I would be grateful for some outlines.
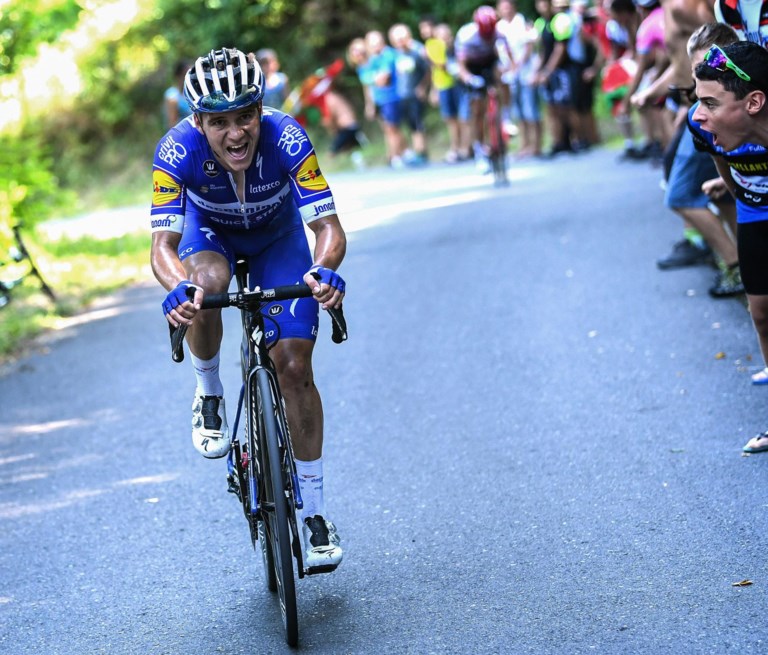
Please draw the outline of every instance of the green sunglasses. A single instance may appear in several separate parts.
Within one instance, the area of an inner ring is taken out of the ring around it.
[[[725,73],[729,69],[741,79],[747,82],[751,82],[751,77],[735,64],[719,46],[713,45],[704,57],[704,61],[709,67]]]

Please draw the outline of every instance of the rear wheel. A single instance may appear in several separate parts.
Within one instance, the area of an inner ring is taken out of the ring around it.
[[[264,494],[262,502],[263,527],[265,535],[264,542],[271,551],[282,617],[288,645],[295,646],[298,642],[298,624],[295,582],[289,525],[289,506],[286,492],[287,484],[283,477],[282,458],[279,445],[277,414],[278,408],[268,372],[261,368],[256,374],[259,414],[262,430],[260,430],[260,443],[263,466]]]

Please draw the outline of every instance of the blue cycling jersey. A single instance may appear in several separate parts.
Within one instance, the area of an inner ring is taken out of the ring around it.
[[[160,140],[155,153],[153,169],[153,198],[151,210],[151,230],[183,233],[186,213],[203,215],[207,220],[228,230],[258,230],[269,226],[272,230],[284,223],[287,228],[294,226],[299,215],[307,224],[319,218],[336,214],[334,199],[318,164],[314,149],[304,129],[291,116],[270,108],[264,108],[258,145],[251,164],[245,174],[244,203],[237,197],[235,180],[217,161],[204,135],[196,129],[193,116],[182,120]]]
[[[722,147],[714,144],[713,134],[702,129],[699,123],[693,120],[693,114],[698,109],[699,101],[688,112],[688,126],[693,135],[695,148],[724,159],[729,167],[735,186],[737,222],[744,223],[768,220],[768,150],[762,145],[747,143],[731,151],[724,151]]]

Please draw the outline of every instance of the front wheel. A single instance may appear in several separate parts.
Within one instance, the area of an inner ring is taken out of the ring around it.
[[[488,114],[489,148],[490,152],[489,156],[494,178],[494,184],[497,186],[504,186],[509,183],[507,175],[506,156],[507,144],[502,124],[498,97],[494,95],[488,98]]]
[[[286,634],[286,640],[289,645],[296,646],[298,642],[298,621],[293,562],[289,524],[289,508],[286,490],[289,486],[283,476],[282,458],[279,444],[277,414],[279,408],[268,372],[261,368],[256,374],[260,426],[260,441],[264,480],[264,500],[262,508],[265,543],[271,550],[282,618]]]

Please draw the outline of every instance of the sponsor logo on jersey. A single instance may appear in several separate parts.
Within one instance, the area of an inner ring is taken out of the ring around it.
[[[248,191],[252,194],[262,193],[276,188],[280,186],[280,180],[275,181],[263,184],[251,184]]]
[[[215,160],[205,160],[202,165],[203,171],[207,177],[215,177],[219,175],[219,171],[216,164]]]
[[[330,212],[335,213],[335,203],[336,202],[332,201],[327,203],[313,205],[314,213],[314,217],[320,216],[321,214],[325,214]]]
[[[328,185],[319,167],[316,155],[312,154],[303,162],[295,176],[296,183],[303,188],[312,191],[321,191],[327,189]]]
[[[178,182],[165,172],[158,170],[153,170],[153,206],[162,206],[167,205],[180,197],[181,192],[181,188]]]
[[[273,305],[269,308],[268,312],[270,316],[276,316],[282,313],[283,309],[284,308],[280,305]]]
[[[287,125],[283,131],[278,142],[278,146],[293,157],[299,154],[304,143],[308,142],[308,138],[304,132],[296,125]]]
[[[161,160],[174,168],[181,162],[187,154],[186,148],[180,143],[176,142],[172,136],[168,136],[160,145],[158,153],[158,156]]]

